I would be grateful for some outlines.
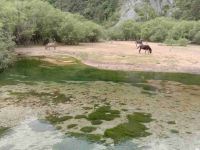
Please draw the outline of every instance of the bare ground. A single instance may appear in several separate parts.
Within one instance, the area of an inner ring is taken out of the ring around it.
[[[143,50],[141,54],[139,54],[134,42],[110,41],[111,42],[93,43],[83,43],[77,46],[58,46],[56,50],[50,49],[52,50],[45,50],[43,46],[37,46],[20,48],[16,48],[16,52],[22,54],[30,56],[46,56],[51,58],[47,60],[58,64],[66,64],[70,62],[62,61],[61,57],[68,55],[72,56],[79,59],[84,63],[88,65],[104,69],[121,70],[144,71],[169,72],[176,72],[195,73],[200,74],[200,46],[190,45],[186,47],[172,46],[168,46],[158,43],[147,43],[152,47],[153,51],[152,55],[145,54]],[[55,59],[52,60],[52,58],[57,58]]]

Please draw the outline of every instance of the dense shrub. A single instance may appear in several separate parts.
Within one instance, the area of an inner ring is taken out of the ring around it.
[[[140,32],[141,34],[140,27],[140,23],[136,22],[132,20],[128,20],[122,23],[117,26],[113,27],[108,30],[108,36],[111,38],[109,39],[116,40],[135,40],[140,38]]]
[[[123,40],[123,34],[122,30],[119,29],[119,27],[113,27],[107,30],[107,35],[109,40]]]
[[[5,68],[7,68],[11,63],[12,65],[12,63],[14,59],[13,55],[11,53],[12,47],[13,49],[14,43],[13,44],[12,39],[9,33],[5,32],[2,28],[2,23],[0,23],[0,71]]]
[[[198,44],[199,39],[200,23],[199,21],[180,21],[164,17],[160,17],[162,18],[157,18],[149,21],[143,22],[137,23],[139,22],[130,21],[126,21],[120,25],[114,28],[109,29],[109,34],[108,34],[111,39],[118,40],[126,40],[141,39],[154,42],[164,42],[171,45],[180,45],[184,46],[188,44],[189,42],[193,42]]]
[[[190,43],[189,42],[188,40],[184,38],[181,38],[177,40],[171,39],[167,39],[163,42],[168,45],[181,46],[186,46]]]
[[[84,35],[82,41],[85,42],[96,42],[103,37],[103,28],[100,26],[90,21],[85,21],[83,25],[82,24],[83,28],[82,29],[84,32],[83,31]]]
[[[173,20],[164,18],[158,18],[154,19],[144,23],[142,27],[141,34],[143,39],[156,42],[163,42],[166,38],[170,29],[172,28],[173,24]]]
[[[125,40],[134,40],[140,38],[140,27],[139,23],[136,22],[131,20],[127,20],[129,21],[126,21],[120,25],[120,29],[122,32],[124,41]]]
[[[194,38],[194,42],[197,44],[200,44],[200,31],[199,31],[195,34]]]
[[[194,28],[195,22],[191,21],[179,21],[181,22],[176,22],[173,27],[170,31],[168,35],[170,37],[176,40],[181,39],[179,38],[184,38],[189,39],[189,35],[191,30]]]
[[[0,18],[4,25],[4,29],[8,30],[12,33],[14,37],[14,41],[19,45],[23,44],[35,44],[40,43],[49,39],[54,39],[59,42],[63,42],[67,44],[77,44],[81,41],[85,41],[94,42],[98,41],[101,37],[101,30],[100,26],[87,20],[83,17],[79,15],[74,15],[70,13],[63,12],[60,10],[55,8],[47,2],[39,0],[17,0],[19,1],[11,0],[7,1],[3,0],[0,4]]]

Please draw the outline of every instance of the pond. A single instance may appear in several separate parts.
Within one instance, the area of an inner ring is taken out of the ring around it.
[[[67,149],[71,150],[80,149],[86,150],[93,149],[109,149],[126,150],[133,149],[137,150],[144,149],[193,149],[200,148],[200,129],[198,125],[200,122],[200,100],[200,75],[179,73],[131,72],[120,71],[102,70],[87,66],[75,59],[70,57],[66,58],[67,61],[74,62],[64,66],[57,65],[43,61],[43,58],[34,58],[21,58],[10,68],[0,73],[0,149]]]

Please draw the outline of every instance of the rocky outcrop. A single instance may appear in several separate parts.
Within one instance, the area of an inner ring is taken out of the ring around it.
[[[136,11],[137,7],[139,7],[146,3],[148,5],[152,7],[158,15],[161,14],[170,15],[171,11],[170,12],[170,8],[172,8],[174,1],[175,0],[121,0],[120,22],[128,19],[132,19],[136,20],[139,17]]]

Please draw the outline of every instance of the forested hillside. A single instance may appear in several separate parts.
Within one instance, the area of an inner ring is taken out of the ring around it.
[[[119,10],[117,9],[119,6],[119,0],[44,0],[47,1],[51,4],[57,8],[61,9],[63,11],[68,11],[72,13],[78,13],[82,15],[88,19],[93,20],[99,23],[102,22],[104,22],[110,20],[115,20],[120,17],[117,15]]]
[[[74,13],[78,13],[84,16],[89,19],[91,19],[97,22],[113,21],[117,22],[120,19],[124,20],[129,19],[135,19],[144,21],[152,19],[161,16],[171,16],[177,19],[196,20],[200,19],[200,1],[198,0],[46,0],[44,1],[49,1],[52,5],[64,11],[68,11]]]

